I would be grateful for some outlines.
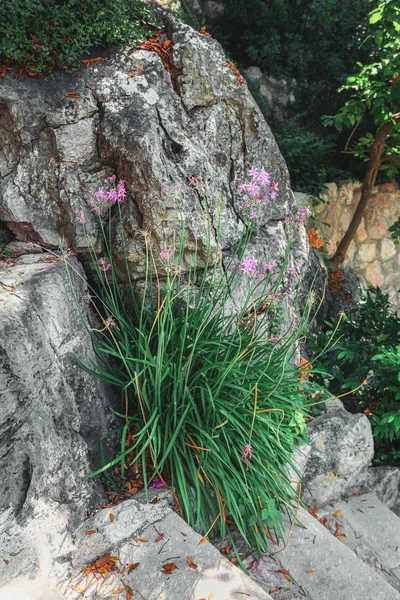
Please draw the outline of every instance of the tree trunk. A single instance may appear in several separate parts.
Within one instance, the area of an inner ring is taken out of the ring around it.
[[[347,230],[339,244],[334,255],[329,261],[335,269],[343,262],[344,258],[362,220],[366,208],[376,181],[377,175],[381,166],[386,139],[394,125],[391,121],[386,123],[378,130],[373,143],[371,154],[362,186],[360,199]]]

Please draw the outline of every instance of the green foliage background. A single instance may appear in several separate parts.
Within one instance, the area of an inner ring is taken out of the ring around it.
[[[375,444],[375,462],[379,464],[399,464],[400,459],[400,318],[392,311],[388,298],[379,288],[370,287],[362,300],[354,309],[350,315],[343,317],[336,331],[333,324],[327,323],[325,329],[311,341],[309,348],[316,356],[327,344],[332,346],[315,363],[315,377],[321,383],[325,379],[325,385],[333,395],[347,394],[342,399],[347,409],[356,413],[366,410],[371,422]],[[326,375],[317,375],[318,370]]]
[[[362,177],[363,167],[358,161],[341,154],[347,137],[346,132],[326,132],[320,118],[325,114],[336,114],[344,99],[336,91],[354,70],[358,61],[368,60],[371,49],[371,40],[361,45],[368,28],[368,13],[376,6],[377,0],[226,0],[226,10],[221,18],[208,24],[208,28],[242,69],[252,65],[259,66],[262,72],[269,76],[296,80],[295,91],[296,102],[291,106],[284,124],[275,121],[264,100],[260,105],[275,135],[289,168],[293,186],[296,190],[315,193],[321,189],[324,181]]]

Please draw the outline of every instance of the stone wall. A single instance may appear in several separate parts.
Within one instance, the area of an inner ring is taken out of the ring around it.
[[[393,242],[388,229],[397,219],[400,215],[400,191],[392,182],[376,186],[360,226],[350,247],[344,263],[344,267],[351,267],[359,279],[366,285],[379,286],[384,292],[389,294],[390,300],[400,310],[400,252]],[[361,188],[361,182],[345,182],[338,185],[331,183],[327,184],[325,194],[323,195],[324,203],[315,208],[318,215],[317,230],[320,237],[325,241],[328,257],[333,255],[349,224],[360,198]],[[298,202],[302,204],[311,203],[303,194],[296,194]]]

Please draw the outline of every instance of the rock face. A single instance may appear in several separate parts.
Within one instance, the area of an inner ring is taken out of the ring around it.
[[[367,473],[367,468],[371,463],[374,451],[371,427],[368,418],[362,414],[350,414],[343,408],[343,404],[337,399],[328,403],[326,412],[317,418],[308,425],[308,434],[310,439],[311,451],[308,447],[309,459],[305,466],[304,473],[304,480],[306,485],[303,495],[303,500],[309,505],[315,505],[321,507],[348,494],[358,491],[358,487],[365,484]]]
[[[400,468],[391,466],[376,466],[368,469],[366,484],[369,489],[373,490],[381,501],[389,508],[399,516],[400,516]]]
[[[245,177],[250,166],[263,167],[279,185],[279,197],[269,203],[259,219],[254,250],[261,260],[274,258],[287,244],[287,234],[282,221],[291,213],[292,195],[286,166],[270,130],[245,85],[240,83],[228,65],[219,43],[170,18],[167,23],[173,77],[156,53],[143,50],[110,50],[107,60],[78,71],[76,75],[60,74],[46,82],[25,77],[16,82],[11,75],[3,80],[0,90],[0,221],[6,222],[18,240],[38,242],[46,247],[58,247],[61,237],[70,248],[84,249],[87,245],[76,209],[84,214],[89,237],[99,247],[99,230],[97,218],[90,209],[90,202],[106,176],[115,175],[126,182],[128,195],[124,208],[124,224],[132,273],[140,278],[144,269],[144,250],[137,235],[140,230],[151,231],[155,242],[168,244],[180,229],[179,214],[171,202],[171,193],[180,185],[179,203],[186,218],[186,251],[188,258],[195,248],[194,239],[201,241],[205,239],[204,207],[198,193],[187,182],[192,175],[203,175],[211,208],[215,218],[220,211],[223,247],[228,251],[238,242],[244,226],[240,208],[243,199],[234,180]],[[303,269],[308,259],[308,244],[304,243],[306,254],[300,263]],[[79,99],[64,96],[71,91],[77,92]]]
[[[27,255],[17,261],[16,265],[1,273],[0,303],[0,450],[2,465],[2,492],[0,500],[0,545],[2,558],[7,557],[0,565],[0,586],[17,575],[42,572],[45,576],[54,565],[51,561],[69,554],[71,543],[71,530],[83,520],[89,507],[99,504],[103,497],[98,482],[83,478],[99,465],[99,439],[110,427],[109,413],[110,397],[96,380],[78,367],[73,358],[73,352],[84,361],[95,360],[88,335],[83,326],[70,289],[62,261],[54,263],[43,255]],[[76,260],[69,258],[77,272],[72,272],[78,300],[83,312],[87,311],[86,302],[82,298],[87,289],[83,272]]]

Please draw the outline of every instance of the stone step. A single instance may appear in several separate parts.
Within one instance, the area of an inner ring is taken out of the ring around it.
[[[239,568],[234,565],[207,541],[202,542],[202,537],[192,529],[170,508],[162,504],[143,504],[131,498],[111,508],[103,509],[86,522],[76,539],[77,552],[75,561],[76,569],[74,575],[59,584],[58,588],[67,600],[95,600],[108,597],[118,600],[127,600],[127,592],[132,591],[132,599],[161,600],[272,600],[272,597]],[[106,578],[93,572],[85,573],[88,563],[92,563],[110,552],[117,567],[108,573]],[[95,532],[88,535],[86,531]]]
[[[400,518],[382,503],[373,492],[357,496],[353,496],[344,501],[336,502],[331,509],[330,507],[327,526],[332,530],[333,525],[340,533],[340,539],[347,547],[354,551],[363,562],[371,567],[396,589],[400,592]],[[335,523],[339,523],[339,528]]]
[[[304,510],[299,509],[298,519],[291,532],[289,542],[286,548],[275,554],[285,569],[289,571],[290,575],[312,600],[400,600],[400,594],[381,577],[371,569],[314,517]]]

